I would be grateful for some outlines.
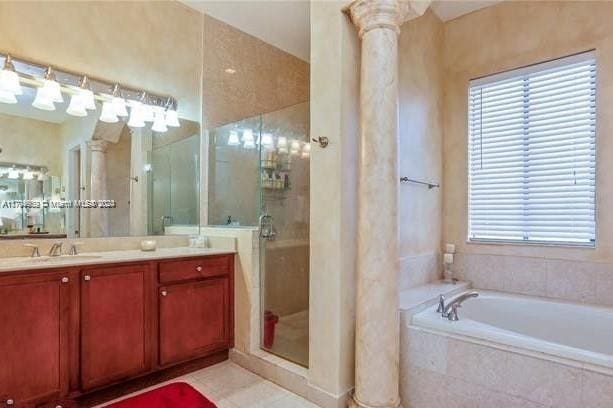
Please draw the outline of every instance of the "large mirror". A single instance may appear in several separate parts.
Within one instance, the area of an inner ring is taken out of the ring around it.
[[[172,234],[180,226],[199,226],[200,144],[200,127],[198,123],[180,119],[181,127],[169,127],[164,133],[152,131],[152,126],[129,127],[127,116],[112,124],[101,121],[102,108],[100,100],[86,116],[75,116],[70,107],[70,96],[65,94],[63,103],[56,103],[52,111],[33,106],[38,88],[23,86],[21,95],[16,95],[17,103],[0,103],[0,239],[31,238],[76,238]],[[90,208],[87,200],[95,200],[97,208]],[[110,208],[100,208],[100,200],[109,200],[101,204]]]

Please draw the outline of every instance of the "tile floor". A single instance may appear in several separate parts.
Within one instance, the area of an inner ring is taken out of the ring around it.
[[[318,406],[297,395],[292,393],[265,379],[256,375],[229,361],[221,363],[186,375],[167,382],[186,381],[216,404],[218,408],[318,408]],[[163,383],[147,389],[156,388],[164,384]]]

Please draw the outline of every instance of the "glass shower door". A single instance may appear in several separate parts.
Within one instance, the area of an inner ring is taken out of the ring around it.
[[[309,309],[309,196],[310,192],[309,167],[310,151],[308,123],[309,119],[309,103],[304,103],[262,116],[260,142],[260,159],[261,211],[260,220],[261,312],[262,332],[261,347],[265,350],[303,366],[308,366]]]

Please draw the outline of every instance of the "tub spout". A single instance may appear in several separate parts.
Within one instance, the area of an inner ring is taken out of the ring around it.
[[[460,320],[458,319],[457,309],[462,306],[460,305],[465,301],[470,298],[475,298],[479,296],[478,292],[468,292],[464,293],[453,299],[445,306],[442,313],[442,317],[448,318],[449,320],[454,321]]]

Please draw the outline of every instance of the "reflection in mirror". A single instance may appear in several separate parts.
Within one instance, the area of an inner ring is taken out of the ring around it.
[[[100,102],[84,116],[74,116],[74,103],[68,95],[54,105],[55,110],[46,110],[38,108],[36,87],[23,86],[21,95],[16,95],[16,103],[0,103],[0,239],[18,238],[103,237],[170,233],[167,228],[176,224],[198,226],[200,128],[198,123],[181,120],[181,127],[167,127],[164,132],[155,132],[155,121],[141,127],[128,127],[129,118],[119,118],[114,124],[99,120],[105,113]],[[108,200],[112,209],[82,208],[72,204],[74,200]],[[26,208],[11,201],[17,200],[23,203],[49,203],[49,208]]]

